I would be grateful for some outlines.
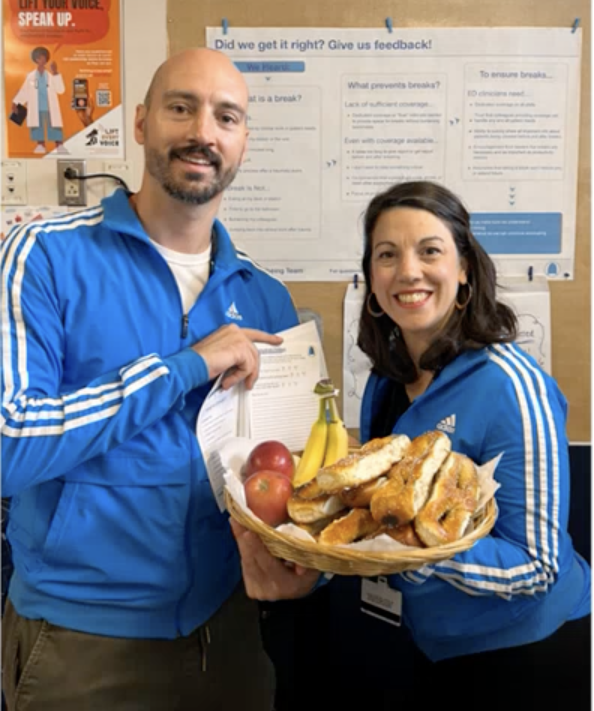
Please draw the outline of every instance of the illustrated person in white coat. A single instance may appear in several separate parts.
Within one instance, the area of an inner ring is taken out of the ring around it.
[[[37,143],[33,153],[40,154],[46,153],[46,141],[55,142],[57,153],[69,153],[63,145],[63,122],[58,97],[65,92],[64,82],[59,72],[55,61],[49,65],[49,72],[47,66],[51,55],[47,48],[41,46],[35,48],[31,53],[31,60],[38,65],[36,69],[28,74],[19,91],[13,100],[12,109],[15,113],[18,104],[27,105],[27,125],[30,131],[31,140]]]

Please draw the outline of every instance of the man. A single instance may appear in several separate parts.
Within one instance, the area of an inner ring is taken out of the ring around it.
[[[94,208],[14,229],[3,246],[3,470],[3,496],[12,497],[8,532],[15,564],[3,627],[3,686],[10,711],[26,703],[28,711],[154,711],[226,709],[236,705],[257,711],[269,708],[268,668],[257,646],[249,647],[249,639],[257,634],[253,608],[241,590],[239,558],[227,517],[218,511],[194,432],[197,414],[214,378],[224,373],[224,388],[243,380],[249,389],[259,375],[256,342],[277,345],[282,339],[272,334],[298,323],[287,289],[234,248],[224,227],[215,218],[225,189],[233,180],[246,152],[248,90],[241,75],[223,54],[203,49],[176,54],[159,68],[135,119],[135,134],[146,155],[141,191],[131,196],[120,190]],[[276,598],[305,595],[319,578],[316,572],[290,569],[268,555],[261,543],[237,528],[238,539],[258,571],[246,570],[251,597],[259,596],[263,568]]]

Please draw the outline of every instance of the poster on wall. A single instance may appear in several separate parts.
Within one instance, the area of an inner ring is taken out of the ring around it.
[[[470,212],[474,234],[492,256],[501,275],[543,275],[550,278],[572,279],[574,266],[578,162],[581,28],[463,28],[381,29],[255,28],[207,28],[207,46],[225,52],[243,73],[250,91],[248,154],[239,175],[223,199],[221,215],[237,243],[271,271],[287,281],[345,281],[359,271],[362,252],[362,213],[373,196],[396,182],[427,179],[445,184],[462,198]]]
[[[119,0],[3,0],[4,76],[7,157],[41,159],[68,156],[79,158],[124,157],[124,135],[121,85],[120,8]]]

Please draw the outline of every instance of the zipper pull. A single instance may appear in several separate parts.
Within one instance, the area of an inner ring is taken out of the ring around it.
[[[182,317],[182,323],[181,338],[184,339],[187,337],[188,329],[189,317],[186,313]]]

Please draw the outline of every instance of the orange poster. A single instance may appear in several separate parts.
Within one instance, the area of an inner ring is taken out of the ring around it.
[[[108,157],[124,157],[124,138],[121,87],[120,34],[120,0],[3,0],[4,36],[4,68],[7,154],[8,158],[58,158],[66,154],[75,158]]]

